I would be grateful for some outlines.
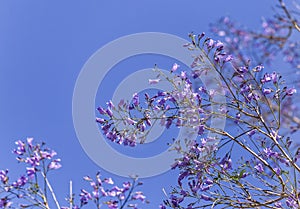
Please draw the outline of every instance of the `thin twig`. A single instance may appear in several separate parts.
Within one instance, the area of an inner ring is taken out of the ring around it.
[[[70,197],[70,201],[69,199],[70,203],[70,207],[69,205],[70,209],[72,209],[73,205],[73,195],[72,186],[72,182],[70,179],[70,195],[69,193]]]
[[[50,192],[51,192],[53,199],[58,209],[60,209],[61,208],[55,194],[51,185],[48,179],[44,174],[43,172],[42,174],[46,182],[47,186],[48,187]]]
[[[280,5],[283,10],[285,13],[287,17],[291,22],[296,30],[300,32],[300,27],[297,22],[291,15],[284,2],[282,1],[284,0],[279,0]]]

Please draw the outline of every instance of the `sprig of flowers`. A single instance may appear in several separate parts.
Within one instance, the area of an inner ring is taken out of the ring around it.
[[[61,168],[60,159],[54,157],[58,154],[53,150],[46,147],[44,141],[41,144],[33,143],[33,138],[27,138],[26,142],[21,140],[16,141],[16,148],[12,151],[17,156],[16,158],[19,163],[25,164],[26,170],[17,180],[13,181],[10,180],[8,169],[0,170],[0,208],[37,208],[50,209],[49,205],[50,201],[53,201],[58,209],[79,209],[84,207],[90,202],[94,203],[96,208],[100,208],[105,205],[109,208],[132,208],[137,209],[138,207],[137,201],[144,203],[149,203],[142,191],[136,191],[136,188],[142,185],[142,183],[137,181],[137,177],[133,177],[131,182],[125,181],[121,187],[116,186],[111,178],[100,178],[100,172],[97,173],[95,180],[85,175],[84,180],[88,182],[92,188],[91,193],[84,189],[82,189],[79,195],[79,205],[75,204],[75,194],[73,194],[69,197],[67,199],[70,205],[69,207],[61,207],[56,197],[56,195],[49,181],[48,176],[50,172]],[[52,200],[48,197],[48,193],[52,195]],[[112,188],[106,188],[111,184]]]
[[[132,111],[137,111],[142,117],[119,118],[108,110],[113,104],[109,103],[106,110],[102,108],[102,115],[107,118],[101,118],[101,123],[108,123],[112,128],[108,131],[112,132],[129,134],[134,133],[138,136],[138,131],[145,134],[145,129],[139,129],[137,125],[145,123],[149,128],[154,121],[159,120],[161,125],[169,129],[173,123],[178,127],[191,127],[199,136],[197,140],[186,142],[189,149],[184,151],[180,146],[175,149],[182,153],[183,157],[177,160],[171,168],[179,170],[178,185],[174,187],[169,198],[162,203],[161,208],[170,207],[175,208],[211,207],[218,205],[235,208],[246,208],[269,207],[274,208],[287,207],[294,208],[299,204],[297,174],[300,173],[300,168],[296,162],[299,156],[299,152],[294,152],[291,148],[291,141],[289,137],[280,135],[283,130],[281,113],[286,107],[281,104],[296,93],[296,89],[292,87],[287,87],[281,75],[275,72],[264,72],[264,65],[258,65],[251,69],[249,60],[245,65],[237,66],[233,61],[233,57],[224,52],[224,45],[219,41],[208,38],[203,33],[197,36],[190,33],[191,43],[184,45],[190,50],[195,51],[195,55],[191,74],[184,71],[178,72],[178,65],[174,64],[168,75],[158,71],[158,77],[148,81],[152,85],[158,82],[167,81],[173,85],[174,90],[167,92],[159,92],[152,97],[145,95],[145,109],[141,104],[141,99],[134,93],[131,106],[128,102],[122,102],[124,109],[119,108],[116,112],[120,115],[125,110],[129,116],[134,115]],[[206,89],[203,85],[196,89],[193,85],[193,79],[209,73],[212,69],[220,76],[222,83],[215,85],[224,88],[226,99],[226,103],[220,105],[219,111],[211,111],[217,91],[213,89]],[[230,128],[223,130],[214,129],[209,127],[209,118],[220,117],[225,117]],[[130,125],[123,129],[118,129],[113,120],[124,121]],[[209,130],[218,136],[213,138],[207,136]],[[243,152],[242,156],[232,157],[237,152]],[[135,144],[139,137],[134,137]],[[295,176],[291,175],[290,171],[295,172]]]

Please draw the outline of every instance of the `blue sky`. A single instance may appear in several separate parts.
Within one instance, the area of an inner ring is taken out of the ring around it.
[[[76,1],[45,1],[29,0],[25,1],[9,0],[2,0],[0,4],[0,129],[0,165],[1,169],[8,167],[15,174],[20,171],[11,152],[14,147],[14,142],[19,139],[24,139],[29,136],[34,138],[38,141],[44,141],[52,148],[57,151],[62,159],[63,167],[50,178],[62,203],[68,192],[68,183],[71,178],[74,182],[74,191],[78,194],[83,184],[82,177],[87,174],[94,175],[99,169],[103,176],[111,176],[119,182],[127,179],[106,172],[92,161],[83,150],[77,138],[72,121],[72,97],[76,80],[84,64],[93,53],[106,44],[120,37],[141,32],[162,32],[176,35],[186,39],[189,32],[200,33],[205,30],[209,35],[208,25],[225,15],[229,15],[234,19],[250,27],[259,28],[261,16],[268,16],[272,14],[271,5],[272,1],[262,0],[243,1],[231,0],[224,1],[168,0],[161,1],[157,0],[147,1],[136,0],[126,1],[117,0],[113,1],[80,0]],[[145,179],[143,189],[151,203],[141,208],[155,208],[161,202],[163,194],[161,188],[165,187],[167,191],[169,186],[176,183],[176,174],[169,172],[158,176]],[[170,67],[174,60],[160,57],[137,57],[133,60],[121,64],[132,71],[151,67],[156,63],[161,63],[165,67]],[[104,100],[111,98],[110,91],[97,93],[97,99]],[[117,67],[112,70],[113,75],[107,79],[121,78]],[[107,81],[107,89],[113,89],[114,85]]]

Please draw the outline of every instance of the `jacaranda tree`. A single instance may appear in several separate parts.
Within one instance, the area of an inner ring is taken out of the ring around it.
[[[278,0],[278,11],[272,18],[263,20],[261,31],[248,29],[234,22],[228,17],[221,18],[218,22],[211,24],[211,31],[218,40],[214,40],[203,33],[198,35],[189,34],[190,42],[185,45],[186,49],[192,51],[194,60],[189,69],[183,69],[176,63],[172,66],[169,75],[155,68],[158,77],[148,79],[150,86],[160,82],[169,82],[174,88],[170,91],[159,91],[155,93],[134,94],[131,101],[121,100],[117,105],[107,101],[107,106],[97,108],[99,115],[96,120],[107,139],[121,145],[133,147],[145,142],[153,124],[158,123],[168,129],[184,127],[191,131],[182,140],[173,142],[177,145],[173,151],[182,154],[170,168],[179,170],[178,180],[160,206],[160,208],[277,208],[300,208],[300,164],[300,146],[293,134],[300,128],[300,120],[297,116],[297,107],[295,97],[297,83],[290,83],[278,72],[271,70],[273,59],[282,58],[282,62],[288,62],[295,73],[300,69],[300,43],[293,40],[291,34],[300,32],[296,9],[288,8],[282,0]],[[61,167],[60,158],[55,158],[57,153],[41,144],[34,144],[31,137],[25,141],[16,141],[17,148],[13,151],[18,162],[25,164],[26,170],[16,181],[10,181],[8,169],[0,171],[1,191],[0,208],[49,208],[50,196],[58,208],[82,208],[88,204],[97,208],[105,205],[110,208],[138,208],[137,202],[147,203],[145,195],[136,188],[142,184],[133,176],[131,182],[124,182],[122,186],[116,186],[111,178],[102,178],[99,172],[93,177],[87,176],[83,178],[92,186],[90,191],[82,189],[77,200],[77,196],[71,192],[67,199],[66,206],[61,206],[47,176]],[[217,118],[227,121],[223,129],[211,125],[213,120]],[[211,85],[199,83],[199,79],[211,74],[213,71],[217,77],[209,77]],[[189,134],[196,135],[195,139],[190,139]]]

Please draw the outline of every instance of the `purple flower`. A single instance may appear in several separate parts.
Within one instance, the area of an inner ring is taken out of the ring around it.
[[[134,200],[141,200],[143,203],[145,201],[146,197],[147,196],[143,195],[144,194],[140,191],[139,191],[135,192],[135,193],[132,198]]]
[[[247,132],[247,134],[250,138],[251,137],[255,134],[256,131],[254,130],[250,130],[252,131]]]
[[[107,121],[104,119],[100,118],[96,118],[96,122],[102,124],[103,124]]]
[[[297,92],[295,88],[290,88],[286,90],[286,94],[287,96],[291,96],[295,93]]]
[[[170,197],[173,208],[174,208],[176,207],[176,209],[183,200],[183,198],[177,197],[175,195],[171,195]]]
[[[100,195],[98,189],[97,189],[93,191],[92,192],[92,196],[97,199],[99,199]]]
[[[182,124],[182,120],[179,118],[177,118],[176,125],[178,127],[180,127]]]
[[[219,163],[222,169],[223,168],[225,170],[231,169],[232,167],[232,161],[229,155],[227,153],[225,156]]]
[[[237,71],[242,74],[248,72],[248,67],[244,66],[237,68]]]
[[[101,128],[104,134],[107,134],[111,126],[111,124],[108,124],[101,127]]]
[[[207,40],[206,38],[205,44],[206,42],[207,49],[212,49],[215,45],[215,41],[213,39],[209,38]]]
[[[139,205],[135,204],[128,204],[129,209],[130,208],[137,209],[139,208],[137,206]]]
[[[52,150],[51,153],[47,151],[40,151],[41,159],[46,159],[44,158],[50,159],[54,157],[54,156],[58,154],[56,152]]]
[[[217,41],[215,46],[218,47],[216,49],[217,51],[221,51],[224,47],[224,44],[220,41],[219,40]]]
[[[255,72],[259,72],[265,67],[263,65],[259,65],[257,66],[252,70]]]
[[[108,102],[107,103],[107,104],[110,109],[114,109],[115,107],[111,100]]]
[[[102,186],[100,189],[100,191],[103,197],[104,195],[104,197],[108,196],[108,194],[104,189]]]
[[[87,176],[85,176],[82,178],[86,181],[92,181],[91,177]]]
[[[180,194],[185,197],[189,195],[188,191],[182,190],[181,189]]]
[[[166,209],[166,207],[162,204],[160,204],[159,207],[161,209]]]
[[[240,94],[241,93],[249,92],[251,88],[251,86],[247,85],[243,85],[240,90]]]
[[[0,200],[0,208],[10,208],[10,207],[12,204],[11,200],[10,202],[9,199],[6,197],[2,198]]]
[[[107,114],[106,113],[106,112],[102,107],[98,107],[97,109],[101,115]]]
[[[167,93],[163,91],[158,91],[157,96],[165,96]]]
[[[168,118],[165,126],[166,126],[167,129],[170,128],[170,127],[172,123],[172,119],[170,118]]]
[[[266,75],[265,73],[262,79],[261,80],[262,85],[263,84],[271,81],[272,80],[270,74],[266,73]]]
[[[248,94],[247,97],[247,98],[250,102],[252,99],[257,101],[257,99],[258,101],[260,97],[259,96],[259,95],[253,92],[252,92]]]
[[[58,163],[62,160],[58,159],[56,159],[52,161],[48,166],[49,169],[51,169],[55,170],[60,168],[61,167],[62,167],[60,163]]]
[[[233,121],[237,124],[238,124],[241,117],[241,114],[240,113],[236,113],[236,117],[234,118],[237,118]]]
[[[212,180],[208,178],[205,180],[205,183],[209,185],[213,184],[213,180]]]
[[[136,123],[137,122],[131,119],[132,118],[127,118],[126,121],[128,124],[132,125]]]
[[[13,149],[15,150],[13,152],[18,155],[22,155],[26,152],[25,147],[25,143],[24,143],[20,140],[19,140],[14,143],[17,145],[17,149]]]
[[[201,193],[200,198],[206,201],[211,201],[212,199],[212,198],[206,195],[202,194]]]
[[[201,40],[205,35],[205,33],[203,32],[200,34],[198,34],[198,40]]]
[[[280,208],[284,208],[282,206],[282,203],[281,202],[277,202],[273,204],[280,209]]]
[[[180,66],[176,63],[174,63],[172,68],[171,71],[171,72],[175,72]]]
[[[184,80],[187,78],[186,71],[181,71],[180,77]]]
[[[33,138],[27,138],[27,143],[29,146],[30,147],[34,146],[32,144]]]
[[[295,162],[299,160],[298,159],[300,158],[300,148],[299,146],[295,154]]]
[[[190,172],[188,171],[189,170],[185,171],[179,175],[178,180],[178,182],[179,186],[183,186],[182,185],[181,181],[188,176],[189,176]]]
[[[201,185],[200,187],[201,191],[205,191],[209,190],[212,186],[213,185]]]
[[[203,134],[205,130],[203,125],[200,125],[198,128],[198,135],[202,135]]]
[[[194,79],[200,77],[202,72],[201,70],[193,70],[192,72],[192,76]]]
[[[274,168],[274,170],[278,176],[279,175],[281,174],[281,169],[279,167],[275,167],[277,168]]]
[[[223,63],[229,62],[233,60],[233,56],[231,55],[227,55],[223,62],[225,62]]]
[[[224,62],[224,61],[226,57],[226,53],[217,51],[214,56],[214,60],[218,63]]]
[[[146,128],[146,126],[144,122],[140,123],[139,123],[137,128],[138,128],[139,131],[144,132]]]
[[[275,72],[273,72],[270,76],[270,77],[274,84],[277,83],[279,75],[278,77],[278,74]]]
[[[263,90],[263,94],[265,94],[266,95],[271,93],[272,91],[272,89],[268,88],[264,88]]]
[[[113,180],[110,178],[106,178],[102,181],[108,184],[114,184]]]
[[[278,141],[279,140],[283,137],[277,133],[279,132],[277,132],[273,130],[272,131],[271,136],[275,137]]]
[[[118,201],[114,200],[116,201],[113,201],[111,200],[105,203],[108,205],[109,209],[118,209]]]
[[[30,168],[26,168],[26,171],[27,175],[30,179],[33,178],[36,172],[37,171],[35,167],[28,167]]]
[[[273,156],[276,157],[280,156],[279,155],[278,153],[271,150],[272,149],[268,147],[263,150],[266,156],[269,158]]]
[[[12,184],[14,188],[16,188],[24,186],[27,182],[28,181],[27,177],[25,177],[24,175],[20,177],[17,181]]]
[[[41,165],[40,164],[40,160],[41,160],[40,156],[33,156],[30,158],[26,158],[25,161],[27,163],[34,167]]]
[[[115,132],[110,131],[105,134],[107,138],[113,142],[117,139],[117,136]]]
[[[278,77],[278,74],[275,72],[274,72],[271,74],[265,73],[262,79],[261,78],[261,83],[263,84],[271,81],[275,84],[277,83],[279,75]]]
[[[0,179],[3,184],[6,184],[7,183],[9,179],[7,175],[8,174],[8,170],[7,168],[4,172],[4,170],[0,170]]]
[[[108,193],[109,196],[114,197],[115,197],[121,194],[122,193],[122,189],[118,188],[120,187],[114,186]]]
[[[264,172],[264,168],[263,168],[262,164],[258,163],[260,164],[258,164],[255,166],[253,167],[260,173]]]
[[[107,108],[106,112],[111,118],[113,115],[113,114],[110,108]]]
[[[123,185],[124,190],[126,191],[130,189],[131,185],[131,183],[129,182],[124,182]]]
[[[164,105],[166,101],[166,99],[164,98],[157,100],[157,103],[160,105]]]
[[[137,93],[134,93],[133,96],[133,104],[134,106],[138,106],[139,104],[139,97]]]
[[[148,81],[150,85],[153,84],[157,84],[160,80],[161,79],[149,79]]]
[[[299,208],[298,207],[297,201],[293,198],[292,197],[288,197],[290,198],[286,199],[286,203],[288,207],[295,209]]]
[[[150,117],[146,117],[146,121],[145,119],[147,125],[150,126],[152,126],[151,120],[148,118]]]
[[[80,199],[81,205],[85,205],[89,202],[87,201],[92,199],[92,195],[88,192],[86,190],[82,189],[80,195]]]

